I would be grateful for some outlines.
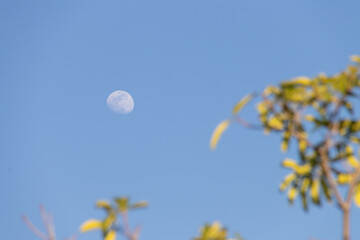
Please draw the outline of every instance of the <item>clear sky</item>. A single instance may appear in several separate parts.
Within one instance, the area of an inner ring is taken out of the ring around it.
[[[38,206],[42,202],[54,216],[58,238],[63,239],[78,231],[78,227],[86,219],[103,217],[102,212],[94,208],[95,201],[123,195],[130,196],[132,200],[149,200],[150,207],[130,215],[132,224],[142,223],[142,240],[168,239],[177,240],[190,239],[198,234],[198,227],[206,222],[221,221],[232,232],[238,231],[248,240],[298,240],[311,239],[336,240],[340,238],[340,212],[334,206],[324,205],[320,208],[311,207],[309,213],[302,212],[298,200],[292,207],[288,205],[286,195],[278,192],[278,185],[287,172],[279,166],[285,156],[295,156],[293,152],[285,155],[280,152],[278,137],[233,126],[224,134],[216,152],[209,151],[209,141],[212,131],[218,122],[229,116],[234,103],[248,93],[299,75],[313,76],[321,72],[336,73],[348,64],[350,55],[360,53],[360,20],[359,16],[360,2],[353,0],[342,1],[330,0],[304,1],[274,0],[253,1],[231,0],[60,0],[0,0],[0,100],[1,108],[0,195],[0,239],[37,239],[21,221],[21,215],[26,214],[36,225],[40,225]],[[125,90],[133,96],[135,103],[134,111],[127,115],[117,115],[106,107],[106,97],[115,90]],[[360,239],[360,209],[354,209],[352,215],[353,239]],[[100,240],[100,234],[95,232],[79,236],[79,240]],[[255,108],[250,107],[243,113],[246,118]]]

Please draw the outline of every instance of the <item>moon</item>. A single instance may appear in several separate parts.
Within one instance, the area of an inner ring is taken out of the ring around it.
[[[133,111],[134,107],[134,101],[131,95],[125,91],[119,90],[110,94],[107,99],[107,107],[116,113],[123,114],[127,114]]]

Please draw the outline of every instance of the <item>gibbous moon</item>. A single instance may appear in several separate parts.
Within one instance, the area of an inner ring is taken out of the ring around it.
[[[107,106],[113,111],[120,114],[127,114],[133,111],[134,107],[134,101],[131,95],[128,93],[124,91],[119,90],[110,94],[107,99]]]

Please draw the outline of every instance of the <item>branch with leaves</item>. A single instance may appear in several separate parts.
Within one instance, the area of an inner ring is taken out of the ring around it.
[[[100,200],[96,202],[96,207],[103,209],[106,213],[106,217],[102,220],[90,219],[83,223],[80,228],[80,231],[84,233],[93,230],[101,230],[102,234],[104,240],[115,240],[118,232],[119,232],[128,240],[138,240],[141,228],[140,226],[136,227],[133,231],[131,228],[128,219],[128,211],[131,210],[147,207],[148,205],[146,201],[142,201],[135,203],[131,204],[129,199],[126,197],[121,197],[117,198],[114,198],[114,204],[110,204],[107,200]],[[122,224],[118,223],[120,218]]]
[[[284,179],[280,186],[281,191],[288,189],[288,197],[290,204],[300,195],[304,211],[308,209],[309,198],[314,205],[320,205],[323,198],[330,202],[335,201],[343,213],[343,240],[350,240],[350,232],[349,215],[352,199],[359,208],[360,206],[360,172],[359,155],[354,152],[359,151],[360,135],[360,118],[355,114],[354,105],[359,104],[360,94],[360,56],[352,56],[351,59],[355,64],[349,66],[339,74],[332,76],[321,74],[313,78],[300,77],[284,82],[277,86],[269,86],[260,94],[261,98],[257,105],[257,111],[260,122],[258,125],[249,123],[239,116],[240,111],[258,94],[250,94],[239,101],[233,109],[231,118],[223,121],[216,127],[210,141],[210,148],[215,149],[221,136],[231,123],[237,122],[248,128],[263,129],[266,134],[272,132],[281,134],[282,139],[280,147],[283,152],[287,151],[291,142],[295,142],[299,157],[297,161],[287,158],[282,163],[283,167],[287,168],[291,171]],[[340,188],[348,188],[345,196],[341,195]]]

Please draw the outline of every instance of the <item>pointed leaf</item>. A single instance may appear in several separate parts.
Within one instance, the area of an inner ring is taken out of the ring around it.
[[[133,209],[140,208],[144,208],[148,206],[148,203],[145,201],[139,201],[139,202],[132,204],[131,207]]]
[[[110,212],[106,218],[105,219],[103,223],[103,227],[102,225],[104,231],[106,231],[111,228],[114,223],[116,220],[117,216],[114,212]]]
[[[106,236],[104,240],[115,240],[116,238],[116,232],[113,230],[109,231],[106,235]]]
[[[291,173],[289,174],[285,177],[283,181],[280,185],[279,187],[281,191],[284,191],[293,180],[295,180],[296,176],[294,173]]]
[[[320,187],[320,183],[319,179],[314,179],[312,183],[310,193],[312,200],[315,204],[320,204],[319,193]]]
[[[253,98],[254,98],[255,94],[250,94],[246,96],[241,99],[234,107],[232,113],[235,114],[239,113],[240,110]]]
[[[117,204],[118,208],[118,209],[120,212],[124,212],[128,210],[129,199],[126,197],[118,197],[120,198],[116,198],[114,199]]]
[[[223,133],[228,127],[230,124],[230,120],[225,120],[218,124],[218,125],[215,129],[212,135],[210,142],[210,147],[213,151],[215,149],[220,138]]]
[[[297,197],[298,193],[298,189],[296,187],[292,187],[288,192],[288,199],[290,203],[291,205],[296,197]]]
[[[357,206],[360,207],[360,183],[356,188],[354,194],[354,201]]]
[[[90,219],[83,223],[80,227],[80,232],[87,232],[92,230],[101,229],[102,227],[102,222],[98,220],[94,219]]]
[[[111,210],[111,206],[109,202],[105,200],[100,200],[96,202],[96,207],[105,209],[105,210],[109,211]]]

